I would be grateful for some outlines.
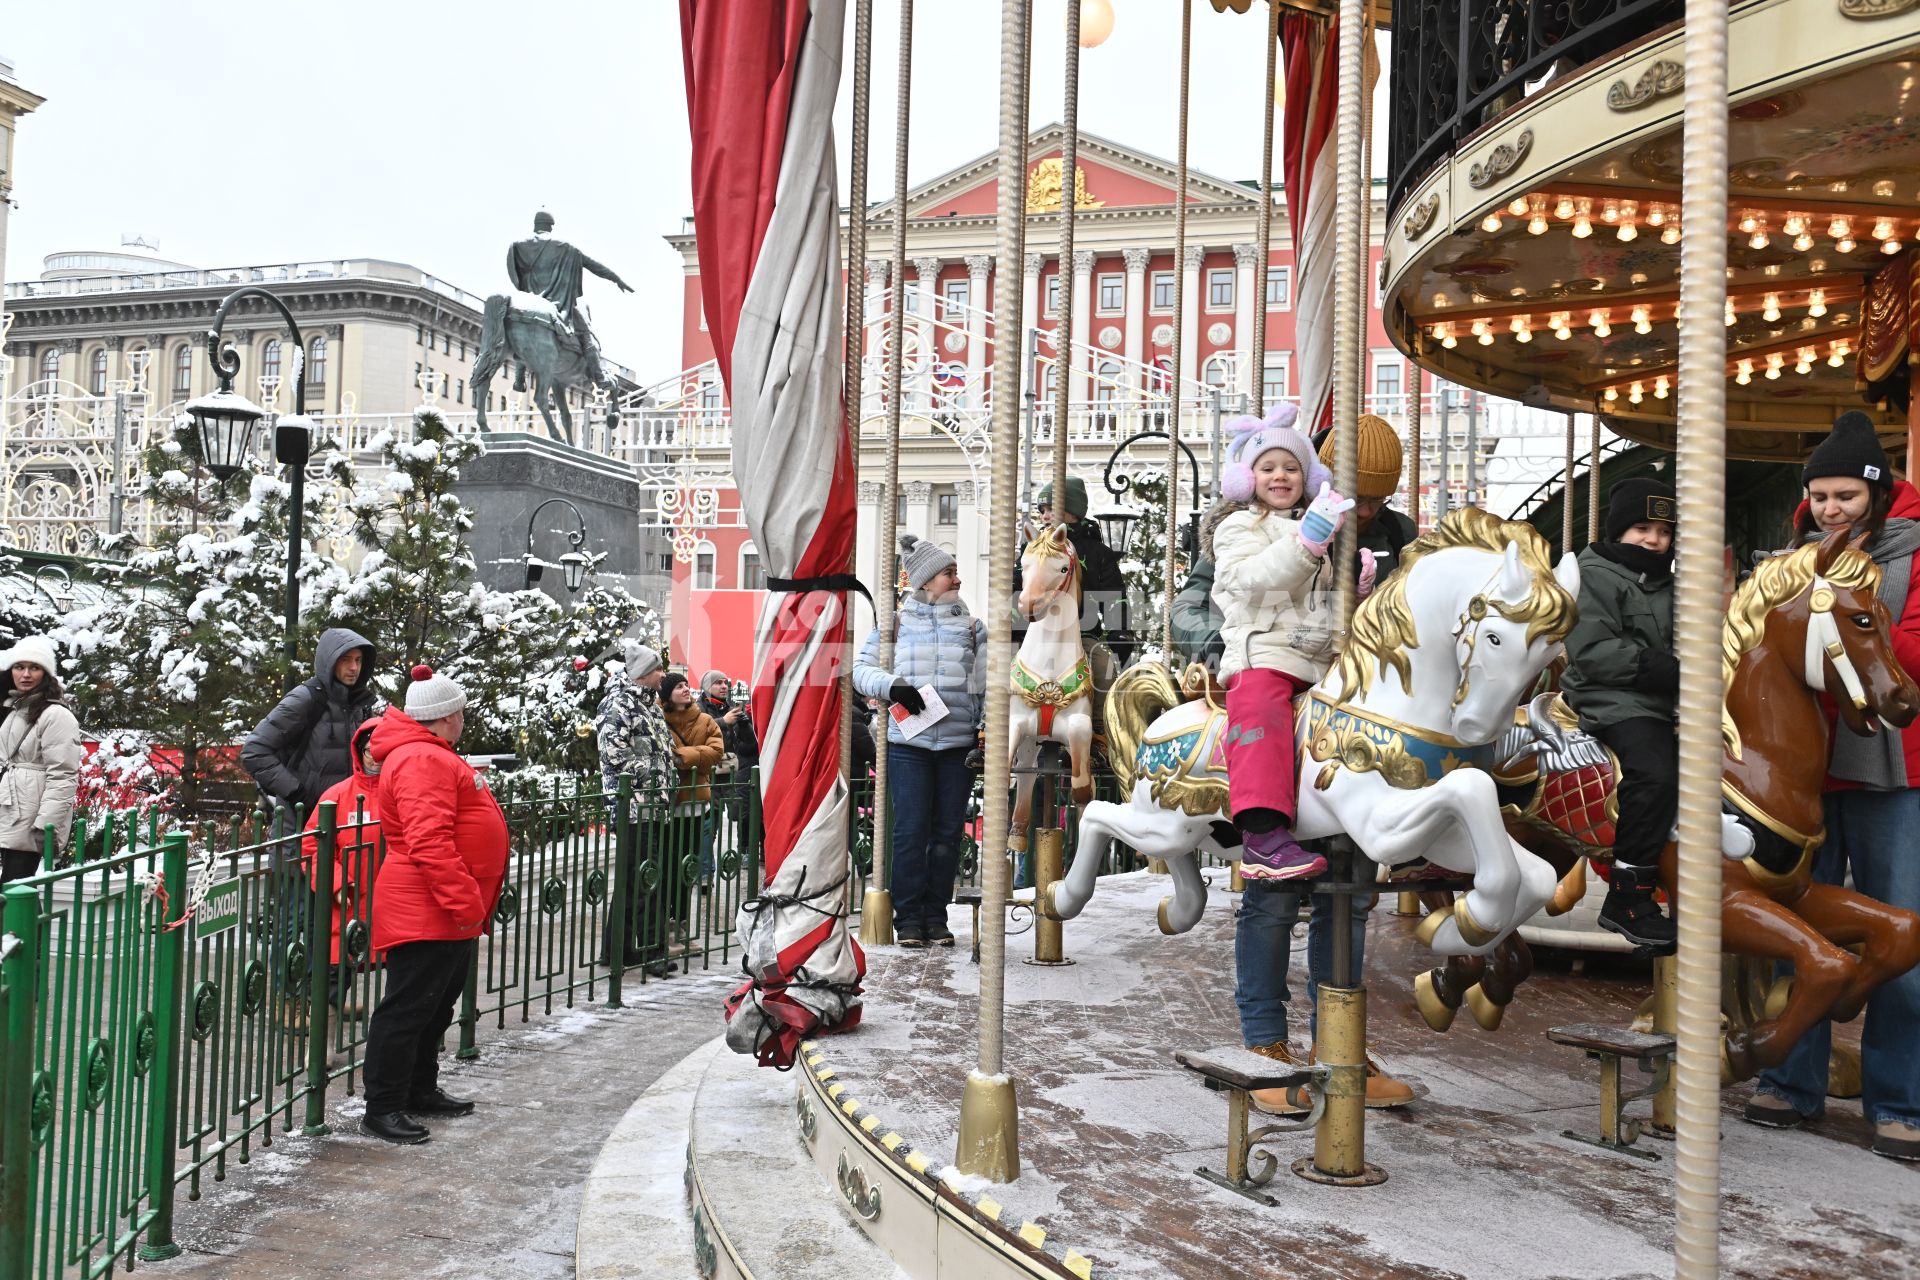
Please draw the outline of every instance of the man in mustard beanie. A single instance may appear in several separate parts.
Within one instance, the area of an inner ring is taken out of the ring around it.
[[[1357,456],[1355,506],[1351,514],[1356,522],[1358,547],[1374,551],[1377,581],[1382,581],[1399,565],[1402,549],[1417,536],[1417,528],[1408,516],[1385,505],[1400,486],[1403,462],[1402,446],[1396,431],[1386,420],[1371,414],[1361,414],[1357,422]],[[1319,448],[1319,459],[1337,474],[1334,432],[1329,431]]]

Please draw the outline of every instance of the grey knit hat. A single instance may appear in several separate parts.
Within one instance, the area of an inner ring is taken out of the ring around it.
[[[465,709],[468,699],[463,689],[449,677],[438,674],[428,665],[420,664],[411,669],[411,680],[405,696],[404,709],[409,717],[423,724],[438,720]]]
[[[636,680],[642,678],[661,666],[661,657],[657,651],[649,647],[643,645],[635,647],[626,660],[626,670],[629,677]]]
[[[714,669],[708,671],[701,677],[699,691],[704,693],[709,686],[717,680],[725,682],[731,687],[731,682],[724,671]]]
[[[953,568],[956,564],[954,557],[934,544],[919,538],[912,534],[903,532],[899,536],[903,567],[913,590],[918,591],[942,571]]]

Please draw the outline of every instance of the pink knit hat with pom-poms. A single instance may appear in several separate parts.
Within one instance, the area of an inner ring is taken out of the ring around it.
[[[1252,500],[1255,482],[1253,468],[1260,456],[1270,449],[1283,449],[1293,454],[1299,462],[1305,479],[1304,496],[1309,499],[1318,494],[1322,484],[1331,482],[1331,473],[1319,460],[1309,441],[1294,426],[1298,416],[1297,406],[1283,404],[1277,407],[1264,419],[1244,415],[1228,422],[1225,427],[1231,438],[1221,482],[1223,499],[1242,504]]]

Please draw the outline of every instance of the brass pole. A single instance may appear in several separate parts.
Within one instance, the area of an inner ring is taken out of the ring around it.
[[[1601,452],[1600,419],[1598,413],[1590,415],[1589,449],[1588,542],[1599,541],[1601,529]]]
[[[1010,609],[1014,563],[1014,501],[1019,433],[1022,316],[1020,292],[1005,285],[1020,278],[1025,246],[1023,211],[1027,2],[1002,0],[999,154],[997,176],[996,274],[1003,296],[996,300],[992,412],[990,544],[987,689],[1009,689],[1013,654]],[[1019,1175],[1017,1095],[1012,1080],[1004,1073],[1005,915],[1010,877],[1006,854],[1009,817],[1008,698],[989,697],[985,716],[986,752],[985,805],[982,834],[978,1059],[963,1091],[955,1163],[960,1171],[1007,1183]]]
[[[1064,872],[1065,850],[1065,832],[1056,826],[1038,830],[1035,837],[1035,865],[1036,903],[1046,902],[1046,887],[1059,880]],[[1059,965],[1073,963],[1064,957],[1063,922],[1037,906],[1034,912],[1034,964]]]
[[[1181,379],[1185,342],[1185,269],[1187,216],[1190,66],[1193,0],[1181,0],[1181,35],[1179,55],[1178,100],[1177,178],[1175,195],[1174,314],[1170,378],[1171,397],[1165,515],[1165,546],[1161,638],[1163,654],[1173,654],[1171,619],[1177,584],[1176,564],[1179,517],[1181,411],[1183,388]]]
[[[1072,335],[1074,316],[1074,294],[1078,276],[1074,250],[1077,197],[1077,113],[1081,0],[1066,0],[1066,50],[1061,169],[1061,193],[1058,278],[1060,298],[1056,314],[1055,355],[1054,438],[1052,456],[1052,499],[1055,524],[1062,524],[1068,467],[1068,424],[1071,405]]]
[[[1421,530],[1422,424],[1424,371],[1417,362],[1409,361],[1409,377],[1411,389],[1408,406],[1408,450],[1410,455],[1409,472],[1409,511],[1418,535]]]
[[[1724,696],[1721,656],[1722,548],[1725,534],[1726,282],[1728,239],[1722,234],[1697,234],[1682,238],[1680,270],[1678,412],[1676,484],[1680,514],[1675,563],[1675,648],[1681,667],[1678,719],[1679,796],[1677,848],[1675,1270],[1676,1280],[1702,1280],[1719,1274],[1722,903],[1720,714]],[[1728,205],[1728,0],[1685,0],[1681,223],[1701,230],[1722,224]]]
[[[1672,955],[1654,958],[1651,1014],[1653,1032],[1677,1035],[1677,976],[1675,959]],[[1656,1093],[1653,1099],[1651,1128],[1671,1136],[1675,1129],[1675,1093],[1673,1077],[1670,1072],[1667,1085]]]
[[[853,443],[852,454],[856,484],[861,459],[862,427],[862,369],[864,349],[865,259],[868,236],[866,213],[872,0],[857,0],[854,13],[853,103],[849,168],[849,195],[843,384],[845,418]],[[851,651],[842,674],[841,774],[851,782],[854,733],[861,722],[851,679]],[[848,572],[858,574],[857,545],[850,553]],[[850,828],[856,821],[856,807],[850,804],[847,809]],[[854,631],[848,627],[849,650],[854,649]],[[865,905],[863,901],[863,942],[865,938]]]
[[[1565,455],[1562,496],[1563,502],[1562,539],[1561,551],[1563,555],[1574,550],[1575,523],[1574,500],[1577,490],[1574,478],[1574,468],[1576,460],[1576,435],[1575,414],[1569,411],[1566,416]]]
[[[880,637],[877,658],[881,668],[891,670],[897,621],[894,587],[897,576],[897,526],[905,338],[904,315],[910,110],[913,0],[901,0],[897,87],[896,140],[888,324],[889,346],[886,371],[887,427],[884,486],[878,524],[880,565],[876,599]],[[873,867],[863,905],[862,942],[882,946],[894,941],[890,884],[890,799],[887,743],[883,735],[876,742],[873,806]]]
[[[1268,0],[1265,95],[1263,101],[1263,131],[1260,204],[1257,225],[1256,271],[1250,358],[1253,367],[1249,379],[1251,412],[1257,417],[1264,417],[1264,374],[1267,339],[1268,306],[1266,297],[1271,245],[1275,97],[1281,11],[1280,0]]]

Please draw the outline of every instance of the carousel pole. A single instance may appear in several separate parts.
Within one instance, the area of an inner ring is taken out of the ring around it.
[[[1078,269],[1074,259],[1077,204],[1077,118],[1081,0],[1065,0],[1066,20],[1059,251],[1060,296],[1055,329],[1056,375],[1051,490],[1055,523],[1063,523],[1068,469],[1073,352],[1071,347]],[[1040,799],[1032,811],[1039,829],[1033,837],[1035,904],[1046,903],[1051,886],[1064,874],[1065,830],[1054,821],[1060,809],[1053,779],[1035,779]],[[1035,905],[1034,964],[1065,964],[1062,921]]]
[[[1576,528],[1573,502],[1575,497],[1574,468],[1576,460],[1576,415],[1570,411],[1566,415],[1565,448],[1562,497],[1563,501],[1561,555],[1572,553]]]
[[[997,298],[993,372],[988,657],[987,689],[1009,689],[1013,654],[1009,608],[1015,556],[1012,502],[1016,481],[1019,423],[1021,296],[1005,282],[1018,280],[1024,257],[1024,167],[1027,0],[1002,0],[1000,114],[995,272],[1002,296]],[[1008,698],[989,697],[985,708],[986,770],[982,846],[983,899],[980,918],[979,1039],[977,1067],[969,1076],[962,1098],[955,1164],[963,1172],[1006,1183],[1019,1176],[1017,1094],[1004,1062],[1006,904],[1010,880],[1006,850],[1009,818]]]
[[[1366,34],[1363,0],[1341,0],[1338,21],[1338,100],[1335,126],[1336,164],[1333,430],[1336,443],[1335,487],[1343,496],[1354,492],[1357,476],[1357,423],[1361,384],[1360,347],[1367,295],[1360,289],[1365,211],[1359,201],[1371,199],[1371,177],[1363,172],[1364,41]],[[1365,1161],[1366,992],[1355,969],[1351,934],[1352,898],[1344,883],[1352,877],[1352,853],[1349,841],[1334,864],[1346,873],[1334,897],[1333,980],[1318,987],[1318,1061],[1329,1069],[1324,1115],[1315,1131],[1314,1155],[1295,1162],[1293,1172],[1312,1181],[1347,1186],[1373,1185],[1385,1180],[1385,1173]],[[1343,523],[1333,550],[1338,612],[1343,628],[1350,623],[1357,595],[1354,567],[1357,544],[1357,526],[1349,519]]]
[[[1181,0],[1181,37],[1179,49],[1177,171],[1175,198],[1175,221],[1173,331],[1171,350],[1169,435],[1165,517],[1165,547],[1162,609],[1161,648],[1169,667],[1173,661],[1171,614],[1177,589],[1176,538],[1179,527],[1180,447],[1181,408],[1183,389],[1181,381],[1185,342],[1184,305],[1187,208],[1189,120],[1189,90],[1193,0]]]
[[[1678,322],[1680,351],[1676,481],[1682,524],[1676,546],[1675,649],[1681,663],[1677,869],[1676,1034],[1675,1269],[1676,1280],[1701,1280],[1718,1275],[1720,1198],[1721,966],[1721,746],[1718,723],[1724,695],[1721,658],[1722,547],[1725,529],[1725,328],[1727,236],[1697,233],[1682,239]],[[1703,228],[1722,226],[1728,206],[1728,0],[1685,0],[1682,224]]]
[[[1250,360],[1253,368],[1249,380],[1251,413],[1256,417],[1264,417],[1264,374],[1267,339],[1268,306],[1266,299],[1267,278],[1270,273],[1275,99],[1281,8],[1280,0],[1268,0],[1260,205],[1258,212],[1256,239],[1257,244]]]
[[[892,239],[890,263],[889,344],[886,374],[887,432],[882,509],[878,516],[880,569],[876,586],[880,636],[877,660],[884,670],[892,667],[896,629],[897,527],[905,332],[902,324],[906,259],[906,206],[908,179],[913,0],[901,0]],[[894,942],[890,885],[890,820],[888,752],[884,735],[876,739],[873,811],[873,868],[863,906],[861,941],[872,946]],[[862,130],[868,63],[862,60],[862,34],[870,46],[871,0],[863,0],[856,14],[855,94],[856,128]],[[860,183],[859,198],[864,200],[865,156],[857,149],[855,173]]]
[[[1601,530],[1601,443],[1599,414],[1590,414],[1589,449],[1589,469],[1587,538],[1590,543],[1599,541]]]
[[[1411,390],[1408,407],[1408,447],[1410,455],[1410,514],[1416,529],[1416,537],[1421,531],[1422,417],[1424,371],[1419,364],[1411,362],[1410,380]],[[1396,916],[1415,917],[1423,916],[1417,892],[1401,892],[1397,896],[1394,911]]]

